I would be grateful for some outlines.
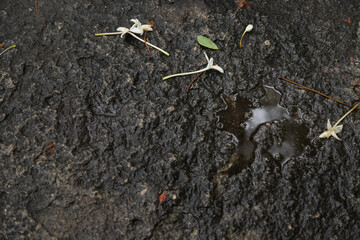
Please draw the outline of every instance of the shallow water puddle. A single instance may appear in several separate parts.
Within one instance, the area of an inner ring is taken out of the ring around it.
[[[266,150],[277,160],[283,164],[291,158],[300,154],[309,142],[307,138],[308,130],[305,126],[299,124],[288,114],[287,110],[279,105],[280,98],[281,94],[272,87],[264,86],[265,94],[260,101],[261,107],[257,108],[251,108],[251,104],[248,100],[238,97],[234,100],[228,97],[223,98],[227,105],[227,108],[218,112],[218,116],[219,120],[218,125],[221,130],[231,133],[235,138],[237,145],[236,150],[230,158],[229,163],[222,168],[220,172],[232,175],[237,174],[245,168],[249,167],[254,160],[255,156],[256,143],[253,139],[260,126],[266,123],[269,127],[269,137],[272,143]]]
[[[262,107],[253,109],[251,109],[252,114],[251,118],[246,121],[246,126],[245,130],[246,136],[249,140],[250,137],[259,126],[264,123],[269,122],[276,120],[287,119],[291,119],[285,108],[283,108],[279,105],[280,99],[280,93],[273,88],[269,87],[264,87],[265,95],[260,101]]]
[[[282,127],[285,131],[283,133],[280,140],[273,136],[273,145],[267,150],[272,154],[275,159],[280,160],[282,164],[286,163],[290,158],[298,155],[302,153],[304,149],[307,145],[310,145],[310,141],[306,138],[309,131],[307,127],[303,125],[300,125],[293,120],[289,120],[291,121],[286,121]]]

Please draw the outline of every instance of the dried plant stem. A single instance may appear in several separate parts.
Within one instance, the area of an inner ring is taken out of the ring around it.
[[[357,104],[343,116],[337,121],[333,127],[334,128],[349,114],[359,106],[359,104]]]
[[[246,31],[244,31],[240,40],[240,47],[242,47],[242,42],[243,38],[246,33]]]
[[[94,35],[97,36],[104,36],[115,35],[119,35],[124,33],[122,32],[110,32],[108,33],[98,33]]]
[[[1,51],[0,56],[10,49],[13,48],[17,47],[15,46],[17,45],[13,45],[9,47],[2,52]]]
[[[341,104],[351,108],[352,106],[349,105],[333,98],[321,93],[317,91],[302,85],[285,78],[281,77],[278,78],[280,79],[293,84],[301,87],[308,90],[318,94],[322,96],[330,99]]]
[[[144,36],[144,42],[150,55],[150,58],[152,58],[152,55],[148,45],[146,41],[146,37],[147,31],[145,31]]]
[[[56,147],[54,143],[53,142],[49,142],[49,146],[47,147],[34,158],[35,163],[36,162],[41,161],[51,161],[55,160],[54,156],[56,151]],[[47,152],[49,152],[50,153],[52,157],[48,159],[41,159],[39,158]]]
[[[189,75],[194,74],[201,73],[208,70],[210,68],[203,68],[203,69],[196,71],[183,73],[179,73],[167,76],[162,78],[164,80],[166,80],[170,78],[175,77]]]
[[[186,95],[185,93],[186,100],[188,97],[188,93],[191,86],[195,81],[203,72],[200,73],[191,81],[186,90]]]
[[[46,26],[46,25],[41,18],[39,13],[38,10],[37,4],[37,0],[35,0],[35,10],[39,19],[44,26]]]

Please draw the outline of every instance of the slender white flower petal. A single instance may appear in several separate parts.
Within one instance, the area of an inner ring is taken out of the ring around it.
[[[214,65],[213,62],[214,61],[213,58],[210,58],[209,62],[208,60],[207,68],[210,68]]]
[[[122,32],[127,32],[130,30],[128,28],[124,27],[119,27],[118,26],[117,31]]]
[[[339,133],[343,128],[343,125],[339,125],[339,126],[334,127],[334,131],[335,133]]]
[[[334,138],[340,141],[342,141],[336,134],[333,130],[331,133],[331,134]]]
[[[143,30],[142,30],[140,21],[137,19],[131,19],[130,21],[134,22],[134,24],[130,29],[131,32],[142,35],[143,34]]]
[[[132,28],[129,30],[133,33],[137,34],[142,35],[144,31],[140,28]]]
[[[327,124],[327,128],[329,131],[332,127],[330,121],[330,119],[328,119]]]
[[[129,21],[134,22],[134,26],[133,24],[132,28],[140,28],[141,26],[141,22],[137,19],[132,19]]]
[[[153,28],[149,25],[142,25],[141,28],[142,30],[147,31],[153,31]]]
[[[329,138],[330,136],[330,132],[328,131],[323,132],[322,134],[320,134],[319,138]]]
[[[204,54],[207,62],[211,62],[210,61],[205,51]]]
[[[116,29],[118,30],[117,31],[121,33],[121,37],[123,38],[125,34],[129,32],[130,30],[128,28],[124,27],[120,27]]]
[[[152,27],[151,26],[146,24],[147,25],[142,25],[140,21],[137,19],[131,19],[130,21],[134,22],[134,24],[130,29],[130,31],[136,34],[142,35],[144,32],[145,31],[153,31]]]
[[[215,65],[210,68],[218,71],[222,73],[224,73],[224,70],[219,66],[217,65]]]

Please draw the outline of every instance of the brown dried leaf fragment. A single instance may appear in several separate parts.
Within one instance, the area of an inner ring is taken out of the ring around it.
[[[149,21],[148,22],[148,26],[149,24],[151,28],[154,29],[155,29],[155,22],[151,20]]]
[[[251,6],[252,2],[243,0],[237,0],[237,1],[239,5],[237,10],[239,10],[243,8],[244,7],[245,7],[249,10],[251,10],[250,4]]]

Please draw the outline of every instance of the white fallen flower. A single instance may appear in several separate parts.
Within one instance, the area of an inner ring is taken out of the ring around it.
[[[200,70],[191,72],[181,73],[170,75],[163,78],[163,80],[165,80],[173,77],[189,75],[194,74],[200,73],[209,70],[213,69],[218,71],[222,73],[224,73],[224,71],[220,66],[216,65],[214,65],[214,59],[212,58],[209,59],[206,53],[204,51],[205,58],[206,56],[207,63],[208,63],[206,67]]]
[[[129,32],[130,30],[128,28],[124,27],[121,27],[117,28],[118,33],[116,34],[121,34],[121,38],[123,38],[125,34]],[[116,33],[116,32],[114,33],[103,33],[103,35],[115,35]],[[95,35],[98,36],[102,36],[99,34]]]
[[[330,138],[328,137],[332,136],[338,140],[341,141],[341,140],[336,134],[340,132],[342,130],[343,126],[344,125],[337,125],[339,126],[334,125],[333,127],[331,126],[330,119],[328,119],[327,126],[327,128],[328,130],[322,133],[319,137],[322,138]]]
[[[327,127],[328,130],[322,133],[319,137],[320,138],[328,138],[331,136],[332,136],[337,139],[337,140],[342,141],[336,134],[340,132],[342,130],[343,126],[344,125],[338,125],[345,117],[358,107],[359,104],[357,104],[334,124],[334,126],[331,126],[330,120],[328,118]]]
[[[251,32],[253,29],[253,25],[251,24],[249,24],[246,28],[242,35],[240,42],[240,47],[242,47],[242,41],[244,36],[246,32]]]
[[[94,35],[97,36],[102,36],[113,35],[117,35],[121,34],[122,39],[126,34],[130,34],[133,37],[140,41],[145,43],[145,41],[134,34],[138,34],[142,35],[144,31],[151,31],[153,30],[150,25],[141,25],[140,21],[137,19],[131,19],[132,22],[134,22],[134,25],[129,29],[125,27],[121,27],[117,28],[117,32],[103,33],[98,33]],[[160,51],[166,55],[169,56],[170,54],[162,49],[146,41],[147,45],[152,47]]]
[[[137,19],[131,19],[130,21],[134,22],[134,24],[130,29],[130,31],[136,34],[138,34],[142,35],[144,32],[145,31],[153,31],[153,27],[152,29],[151,25],[145,24],[147,25],[142,25],[140,21]]]

